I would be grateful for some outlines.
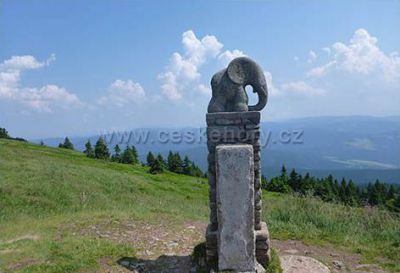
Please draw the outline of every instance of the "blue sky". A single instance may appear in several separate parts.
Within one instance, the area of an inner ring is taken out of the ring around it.
[[[400,24],[400,1],[43,1],[2,0],[0,4],[0,127],[6,127],[12,135],[30,138],[85,135],[108,130],[127,130],[139,127],[172,126],[204,126],[205,114],[210,95],[209,80],[214,73],[225,66],[235,56],[248,55],[264,68],[270,92],[269,102],[262,114],[264,120],[276,120],[301,117],[327,115],[370,115],[377,116],[400,115],[400,36],[397,31]],[[251,101],[255,101],[254,95],[249,94]]]

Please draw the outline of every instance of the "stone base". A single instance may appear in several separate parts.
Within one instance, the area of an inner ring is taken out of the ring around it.
[[[260,264],[266,269],[271,260],[271,254],[270,245],[269,234],[267,226],[265,222],[261,222],[261,229],[256,231],[256,261]],[[218,264],[218,241],[217,237],[218,231],[212,231],[210,224],[206,231],[206,259],[207,265],[211,268],[216,269]]]

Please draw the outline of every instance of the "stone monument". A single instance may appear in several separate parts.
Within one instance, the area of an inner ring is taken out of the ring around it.
[[[208,162],[210,215],[210,221],[206,233],[206,260],[208,267],[214,270],[232,270],[236,272],[263,272],[270,260],[270,247],[268,230],[266,223],[261,221],[261,210],[262,206],[261,193],[260,130],[260,112],[265,106],[267,102],[267,86],[263,71],[255,62],[246,57],[235,58],[225,69],[216,73],[211,80],[212,90],[212,98],[208,106],[207,123]],[[248,97],[245,90],[246,85],[252,86],[254,92],[258,94],[259,100],[255,106],[248,106]]]

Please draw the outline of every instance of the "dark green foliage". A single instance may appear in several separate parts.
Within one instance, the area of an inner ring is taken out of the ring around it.
[[[189,156],[185,156],[184,160],[183,161],[182,167],[183,171],[183,174],[190,175],[192,172],[192,166],[191,162],[188,157]]]
[[[347,181],[343,178],[340,183],[330,175],[324,178],[315,178],[308,173],[303,177],[293,169],[288,177],[286,169],[283,165],[280,175],[272,178],[269,182],[262,175],[262,188],[272,192],[288,193],[292,192],[302,196],[315,196],[326,202],[336,202],[351,206],[367,205],[384,207],[394,211],[400,211],[399,189],[394,185],[389,185],[382,183],[378,180],[373,184],[370,183],[365,189],[355,185],[352,180]]]
[[[162,173],[163,172],[163,168],[162,164],[158,159],[154,159],[151,163],[149,171],[152,174]]]
[[[60,143],[58,147],[61,148],[69,149],[74,150],[74,147],[72,143],[67,136],[66,138],[65,138],[63,143]]]
[[[168,170],[175,173],[182,174],[183,172],[183,163],[180,155],[177,151],[177,153],[173,153],[170,151],[168,155],[167,162]]]
[[[111,158],[112,161],[115,162],[121,162],[121,150],[118,144],[114,147],[114,153]]]
[[[155,158],[152,152],[148,152],[146,159],[147,162],[147,166],[152,166],[154,163],[156,159]]]
[[[128,164],[135,164],[139,163],[137,151],[135,147],[133,146],[131,147],[128,145],[122,154],[121,159],[121,163]]]
[[[0,138],[2,138],[9,139],[10,137],[7,130],[4,128],[0,128]]]
[[[101,136],[96,143],[94,152],[95,156],[95,158],[100,159],[109,159],[110,155],[108,148],[103,138]]]
[[[85,150],[83,151],[86,156],[90,158],[94,158],[94,151],[91,144],[90,140],[89,139],[85,145]]]
[[[164,169],[165,167],[166,169],[167,165],[162,155],[160,154],[157,155],[157,159],[161,164]]]

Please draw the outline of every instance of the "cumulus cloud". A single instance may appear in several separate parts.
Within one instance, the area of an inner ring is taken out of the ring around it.
[[[264,74],[267,84],[269,95],[274,97],[282,95],[282,93],[273,83],[272,78],[272,74],[270,72],[266,71],[265,70]]]
[[[38,88],[25,88],[20,91],[16,99],[23,104],[27,105],[31,108],[41,112],[51,112],[55,108],[61,108],[66,109],[70,106],[82,105],[78,97],[74,94],[69,92],[63,88],[56,85],[48,85]]]
[[[295,81],[291,82],[285,83],[281,85],[281,89],[286,92],[290,94],[298,94],[308,96],[320,96],[325,94],[327,92],[323,89],[314,87],[303,81]]]
[[[325,51],[330,53],[330,60],[325,64],[313,68],[307,72],[307,76],[314,77],[322,77],[334,71],[341,71],[349,73],[355,73],[363,75],[369,75],[373,74],[377,76],[381,76],[384,80],[391,82],[399,80],[400,76],[400,55],[396,52],[388,54],[384,53],[378,46],[378,39],[369,34],[367,30],[361,28],[361,29],[356,30],[353,36],[350,40],[348,44],[337,42],[330,47],[324,48]]]
[[[173,53],[170,59],[169,64],[165,69],[166,70],[157,77],[162,81],[161,87],[162,92],[169,100],[178,100],[182,98],[182,90],[188,85],[199,80],[201,75],[198,69],[210,58],[216,58],[220,52],[223,46],[215,36],[207,35],[200,39],[198,39],[193,31],[190,30],[183,33],[182,36],[183,54],[177,52]]]
[[[229,62],[238,57],[246,56],[243,51],[237,49],[233,50],[234,51],[227,50],[219,55],[218,58],[221,62],[224,65],[222,66],[226,66],[230,63]]]
[[[307,62],[309,63],[313,63],[317,58],[317,54],[313,51],[311,51],[313,50],[309,51],[308,58]]]
[[[164,96],[170,100],[175,101],[183,98],[187,90],[194,90],[206,96],[211,96],[211,91],[210,87],[202,82],[200,69],[205,64],[211,61],[218,61],[220,66],[225,66],[233,59],[241,56],[245,56],[244,52],[238,49],[222,51],[224,45],[213,35],[207,35],[199,39],[191,29],[182,34],[182,41],[183,53],[175,52],[170,56],[169,64],[165,67],[164,71],[158,75],[158,78],[161,82],[161,89]]]
[[[65,108],[72,106],[82,105],[82,103],[76,95],[67,91],[63,88],[56,85],[46,85],[42,87],[26,87],[20,86],[21,76],[25,70],[35,70],[50,65],[51,62],[55,60],[55,56],[53,53],[48,59],[42,62],[38,61],[35,57],[30,55],[18,56],[13,56],[0,64],[0,99],[4,99],[11,100],[26,106],[30,109],[36,110],[42,112],[52,112],[52,109],[57,108]]]
[[[145,91],[141,85],[131,80],[123,81],[125,80],[116,79],[109,87],[106,95],[100,98],[98,102],[102,105],[106,105],[120,108],[133,103],[139,103],[144,101],[146,95]]]

